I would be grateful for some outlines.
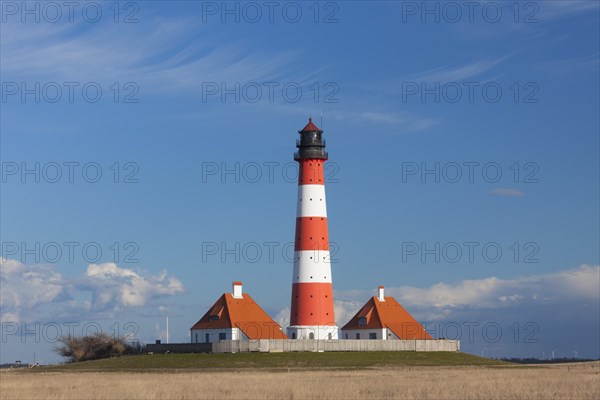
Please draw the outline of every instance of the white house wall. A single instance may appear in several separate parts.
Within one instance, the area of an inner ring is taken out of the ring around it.
[[[371,332],[376,334],[376,339],[383,340],[392,339],[392,337],[387,337],[388,329],[384,328],[382,329],[363,329],[347,330],[343,330],[341,338],[344,339],[356,339],[356,333],[360,334],[360,340],[369,340]],[[397,338],[394,334],[394,339],[398,339]]]
[[[224,340],[247,340],[247,337],[237,328],[226,328],[222,329],[199,329],[191,331],[191,343],[206,343],[206,335],[208,334],[209,343],[217,342],[220,340],[218,336],[222,333],[226,335]]]

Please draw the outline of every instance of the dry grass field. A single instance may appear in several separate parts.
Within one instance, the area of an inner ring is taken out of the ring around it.
[[[563,399],[600,399],[600,362],[565,365],[521,366],[394,367],[378,369],[344,371],[336,370],[276,372],[263,371],[183,372],[179,373],[159,372],[134,373],[130,372],[14,372],[7,371],[0,373],[0,399],[7,399],[360,399]]]

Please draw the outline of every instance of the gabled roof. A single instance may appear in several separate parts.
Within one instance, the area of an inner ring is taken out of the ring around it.
[[[309,123],[298,133],[307,132],[321,132],[321,129],[315,125],[312,121],[312,120],[311,116],[309,119]]]
[[[241,298],[235,298],[229,293],[225,293],[220,297],[200,320],[192,326],[192,330],[203,329],[220,329],[238,327],[250,340],[259,339],[286,339],[287,337],[282,331],[280,326],[254,301],[250,295],[245,292]]]
[[[385,301],[380,301],[379,298],[374,296],[367,301],[367,302],[358,312],[342,329],[343,330],[377,329],[388,328],[400,339],[432,339],[423,326],[418,322],[392,297],[384,297]],[[365,325],[359,325],[359,318],[366,318]]]

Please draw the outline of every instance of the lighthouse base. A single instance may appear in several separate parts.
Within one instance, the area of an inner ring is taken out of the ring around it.
[[[338,340],[338,333],[339,329],[338,326],[332,325],[334,326],[291,326],[287,328],[287,335],[289,339],[297,339],[320,340]]]

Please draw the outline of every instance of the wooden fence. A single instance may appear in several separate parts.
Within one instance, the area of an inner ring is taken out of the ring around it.
[[[212,353],[264,352],[336,352],[397,351],[460,351],[460,341],[443,339],[431,340],[310,340],[272,339],[259,339],[261,340],[239,341],[226,340],[212,343]]]

